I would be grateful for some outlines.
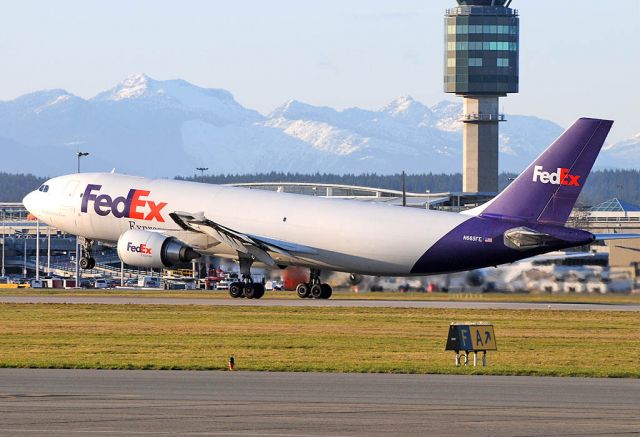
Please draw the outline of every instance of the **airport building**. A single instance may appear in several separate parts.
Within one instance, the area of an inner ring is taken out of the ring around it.
[[[592,207],[584,209],[576,209],[572,214],[568,223],[572,226],[587,230],[594,233],[640,233],[640,206],[634,205],[617,198],[613,198]],[[640,266],[640,240],[636,239],[612,240],[608,242],[605,251],[609,252],[609,265],[617,267],[624,267],[632,265]]]
[[[505,115],[500,113],[499,98],[518,91],[519,81],[519,18],[517,10],[510,8],[511,0],[458,0],[458,6],[446,11],[445,27],[444,91],[463,97],[463,183],[462,192],[498,193],[498,157],[499,123],[505,121]]]

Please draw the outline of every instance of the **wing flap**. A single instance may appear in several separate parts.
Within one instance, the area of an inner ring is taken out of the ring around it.
[[[300,255],[318,253],[315,249],[305,246],[270,238],[247,234],[240,232],[222,225],[205,217],[204,212],[193,213],[177,211],[170,214],[171,218],[183,229],[206,234],[223,244],[224,244],[241,253],[252,255],[256,259],[272,267],[276,266],[276,262],[268,252],[274,252],[292,258],[296,258]]]

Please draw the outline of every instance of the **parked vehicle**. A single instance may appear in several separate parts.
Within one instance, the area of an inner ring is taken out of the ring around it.
[[[100,279],[96,279],[94,284],[94,288],[99,289],[105,289],[110,287],[110,285],[107,279],[99,278]]]
[[[31,288],[47,288],[47,281],[44,279],[32,279],[30,283]]]
[[[216,290],[228,290],[231,285],[233,282],[237,282],[238,278],[226,278],[219,281],[216,285]]]
[[[149,276],[144,276],[139,278],[138,282],[138,286],[140,287],[147,288],[161,288],[161,279],[157,277]]]
[[[274,281],[266,281],[265,286],[265,290],[271,290],[280,291],[284,289],[284,285],[282,281],[276,280],[272,280]]]
[[[124,282],[124,286],[127,287],[138,287],[139,282],[137,278],[129,278]]]
[[[169,280],[165,280],[164,287],[165,289],[178,290],[194,290],[197,282],[198,281],[191,278],[183,278],[185,279]]]

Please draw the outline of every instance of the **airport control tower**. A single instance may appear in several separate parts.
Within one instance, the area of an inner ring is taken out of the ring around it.
[[[444,88],[446,93],[454,93],[464,98],[463,129],[463,192],[498,192],[498,143],[499,123],[506,120],[499,110],[499,97],[518,92],[519,60],[519,20],[517,10],[510,8],[511,0],[457,0],[458,6],[446,11],[445,24],[445,63]]]

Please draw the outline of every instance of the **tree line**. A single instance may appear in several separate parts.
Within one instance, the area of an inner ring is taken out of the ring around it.
[[[362,186],[398,190],[402,189],[402,174],[385,175],[373,174],[348,174],[342,175],[323,173],[307,174],[272,172],[256,174],[236,175],[215,175],[176,177],[176,179],[218,184],[227,184],[247,182],[303,182],[337,184]],[[633,204],[640,205],[640,170],[599,170],[591,173],[578,201],[579,206],[588,206],[595,205],[611,198],[616,197]],[[457,192],[462,190],[462,174],[429,174],[406,174],[406,191],[411,192]],[[0,172],[0,202],[18,202],[29,192],[35,189],[48,178],[27,174],[12,174]],[[509,173],[502,173],[499,178],[501,190],[507,186],[517,175]]]

